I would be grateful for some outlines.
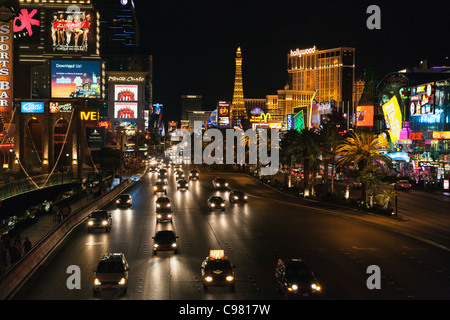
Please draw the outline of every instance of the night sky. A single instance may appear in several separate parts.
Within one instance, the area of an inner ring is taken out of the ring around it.
[[[240,0],[179,1],[171,0],[134,0],[139,21],[141,46],[149,48],[153,54],[154,70],[153,75],[154,103],[163,103],[167,120],[178,118],[182,94],[203,95],[203,110],[213,110],[219,100],[232,100],[235,68],[235,53],[239,43],[243,54],[243,81],[245,98],[264,98],[269,94],[274,94],[285,86],[287,79],[287,55],[290,50],[309,48],[328,49],[343,46],[356,47],[356,77],[362,77],[365,69],[375,69],[379,79],[388,73],[415,66],[422,60],[426,59],[433,65],[450,65],[446,59],[450,54],[450,25],[449,21],[450,1],[365,1],[360,1]],[[365,12],[371,4],[380,6],[381,13],[381,30],[369,30],[365,24],[371,14]]]

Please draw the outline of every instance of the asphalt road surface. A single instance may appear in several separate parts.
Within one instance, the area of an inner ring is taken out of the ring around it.
[[[86,225],[80,226],[43,269],[23,287],[14,299],[64,300],[95,299],[163,300],[279,300],[284,298],[276,289],[274,276],[277,259],[281,257],[301,258],[311,267],[323,288],[321,299],[353,299],[357,300],[388,299],[450,299],[449,280],[450,260],[446,250],[376,225],[341,215],[339,210],[299,201],[283,195],[263,185],[251,177],[239,174],[201,173],[199,181],[190,181],[188,191],[177,191],[172,168],[169,172],[168,196],[173,202],[174,218],[173,223],[156,223],[155,202],[158,196],[153,194],[153,184],[156,180],[156,173],[146,174],[129,192],[133,197],[133,207],[129,209],[117,209],[112,202],[107,208],[112,214],[113,224],[111,232],[97,231],[89,234]],[[102,255],[107,252],[123,252],[130,265],[128,293],[112,292],[103,292],[98,295],[93,294],[93,271]],[[211,249],[222,249],[236,267],[236,286],[234,292],[227,287],[203,289],[200,265]],[[153,236],[157,230],[165,228],[174,229],[178,236],[178,253],[164,252],[152,253]],[[227,190],[214,191],[211,181],[216,175],[228,179],[230,189],[241,189],[249,195],[248,204],[230,204]],[[81,289],[68,289],[66,282],[70,275],[66,269],[73,264],[81,269]],[[378,266],[381,274],[381,289],[368,289],[367,282],[369,277],[368,266]],[[221,195],[226,201],[226,210],[209,212],[206,200],[212,195]]]

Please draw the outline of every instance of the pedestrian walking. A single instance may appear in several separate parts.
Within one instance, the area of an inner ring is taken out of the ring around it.
[[[24,253],[27,254],[31,249],[32,245],[28,237],[26,237],[24,242],[23,245],[24,249]]]
[[[16,238],[14,245],[14,247],[15,247],[17,251],[18,259],[20,259],[23,253],[23,247],[19,234]]]

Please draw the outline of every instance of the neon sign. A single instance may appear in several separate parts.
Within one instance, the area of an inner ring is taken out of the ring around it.
[[[301,50],[297,48],[295,51],[291,50],[290,52],[290,56],[293,57],[297,56],[299,57],[303,56],[302,55],[315,53],[316,49],[315,45],[313,48],[303,49]]]

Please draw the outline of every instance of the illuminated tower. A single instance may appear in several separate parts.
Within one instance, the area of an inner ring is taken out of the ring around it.
[[[235,82],[232,102],[231,111],[231,119],[233,120],[242,119],[246,119],[247,117],[244,100],[243,90],[242,71],[242,56],[240,47],[238,47],[236,54],[236,63]]]

